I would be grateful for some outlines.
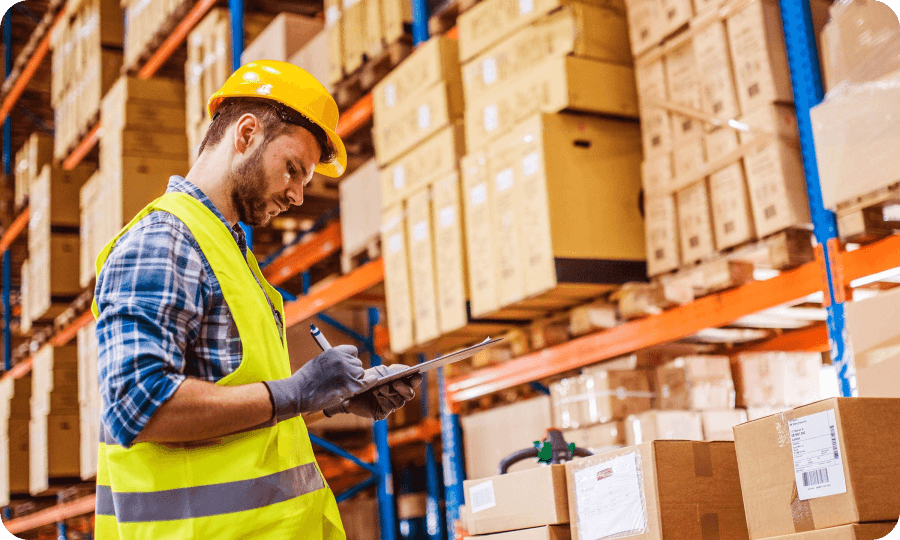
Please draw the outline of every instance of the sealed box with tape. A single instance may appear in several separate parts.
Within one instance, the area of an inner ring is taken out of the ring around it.
[[[896,460],[900,446],[900,399],[854,398],[832,398],[737,426],[734,430],[741,484],[750,536],[753,540],[857,523],[895,520],[900,513],[900,493],[896,488],[900,470],[900,460]]]
[[[893,522],[879,523],[857,524],[831,528],[807,532],[774,537],[768,540],[875,540],[887,538],[890,532],[894,530],[897,524]]]
[[[484,534],[567,523],[570,517],[566,486],[566,471],[564,465],[552,465],[548,467],[543,467],[476,480],[468,480],[464,482],[465,505],[470,510],[467,517],[468,532],[474,534]]]
[[[570,522],[573,540],[602,540],[626,537],[642,540],[659,540],[666,538],[737,540],[748,538],[733,442],[656,441],[569,462],[565,465],[568,488]]]

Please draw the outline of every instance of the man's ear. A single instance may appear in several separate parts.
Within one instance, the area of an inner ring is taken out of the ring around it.
[[[240,117],[235,126],[234,133],[234,147],[235,151],[242,154],[246,152],[249,147],[253,144],[254,140],[262,135],[260,122],[254,114],[246,113]]]

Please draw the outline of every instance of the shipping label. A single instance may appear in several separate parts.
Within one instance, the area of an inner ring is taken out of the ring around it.
[[[834,409],[788,421],[793,453],[794,468],[799,500],[806,500],[845,493],[847,491],[843,465],[841,456]]]
[[[471,511],[473,514],[495,507],[496,505],[492,481],[489,481],[469,487],[469,501],[471,505]]]
[[[579,540],[600,540],[614,537],[617,538],[642,534],[647,528],[647,518],[641,474],[640,457],[636,451],[597,464],[575,472],[574,477],[576,493],[575,497],[578,519]]]

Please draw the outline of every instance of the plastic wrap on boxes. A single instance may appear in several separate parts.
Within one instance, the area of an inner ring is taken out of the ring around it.
[[[574,482],[573,486],[576,522],[579,538],[589,538],[593,540],[601,540],[639,535],[648,532],[647,504],[644,491],[643,470],[641,456],[637,448],[632,447],[622,451],[608,454],[608,459],[598,462],[594,460],[576,460],[571,465]]]

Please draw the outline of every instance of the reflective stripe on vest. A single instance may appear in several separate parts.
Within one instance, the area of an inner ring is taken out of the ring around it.
[[[199,447],[138,443],[127,449],[117,444],[102,426],[98,459],[96,540],[161,538],[234,540],[258,537],[263,530],[267,539],[297,538],[346,540],[333,494],[318,469],[302,416],[213,440]],[[244,354],[237,370],[215,383],[221,385],[244,385],[291,376],[285,337],[272,316],[272,305],[284,320],[282,297],[264,279],[250,250],[245,258],[225,225],[202,202],[184,193],[168,193],[147,206],[104,248],[97,260],[98,275],[118,239],[152,211],[166,211],[186,223],[218,280],[241,339]],[[96,302],[93,306],[94,316],[100,316]]]

